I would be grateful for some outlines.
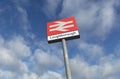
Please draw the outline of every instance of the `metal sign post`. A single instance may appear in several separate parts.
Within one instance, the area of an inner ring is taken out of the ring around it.
[[[68,17],[70,18],[65,18],[60,20],[49,22],[47,24],[47,34],[48,38],[47,36],[48,42],[49,43],[61,42],[62,39],[63,53],[65,65],[66,75],[67,79],[72,79],[71,74],[69,62],[67,50],[66,44],[66,40],[68,40],[80,38],[80,35],[78,31],[78,26],[77,25],[74,17]]]
[[[72,79],[71,74],[69,62],[67,50],[66,44],[66,40],[64,39],[62,39],[63,52],[63,53],[65,64],[66,73],[67,79]]]

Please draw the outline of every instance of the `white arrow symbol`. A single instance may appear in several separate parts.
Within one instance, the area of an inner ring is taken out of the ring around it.
[[[74,27],[74,25],[70,23],[73,23],[73,21],[64,22],[60,21],[57,21],[55,22],[56,24],[48,26],[51,28],[50,31],[67,31],[70,30],[66,28],[69,28]]]

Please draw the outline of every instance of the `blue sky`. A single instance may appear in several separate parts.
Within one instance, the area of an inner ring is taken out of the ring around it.
[[[120,7],[120,0],[0,0],[0,79],[66,79],[65,75],[64,62],[63,56],[62,47],[61,43],[48,44],[47,42],[46,27],[46,23],[52,21],[72,16],[76,17],[77,24],[79,27],[79,31],[82,38],[74,40],[67,41],[68,52],[72,76],[73,79],[120,79],[120,34]]]

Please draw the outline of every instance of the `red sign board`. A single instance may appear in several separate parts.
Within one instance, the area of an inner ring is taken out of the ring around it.
[[[76,22],[74,17],[69,17],[71,18],[65,18],[60,20],[49,22],[47,24],[47,28],[48,42],[52,42],[57,41],[64,38],[67,39],[67,38],[76,37],[76,36],[79,37],[78,26],[77,28]]]

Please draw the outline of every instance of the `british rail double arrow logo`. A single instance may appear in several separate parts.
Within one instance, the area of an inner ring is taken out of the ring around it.
[[[72,19],[71,21],[63,22],[65,21],[58,21],[54,22],[55,24],[49,26],[51,32],[54,31],[63,31],[61,32],[69,31],[68,27],[69,28],[74,27],[74,26]]]

